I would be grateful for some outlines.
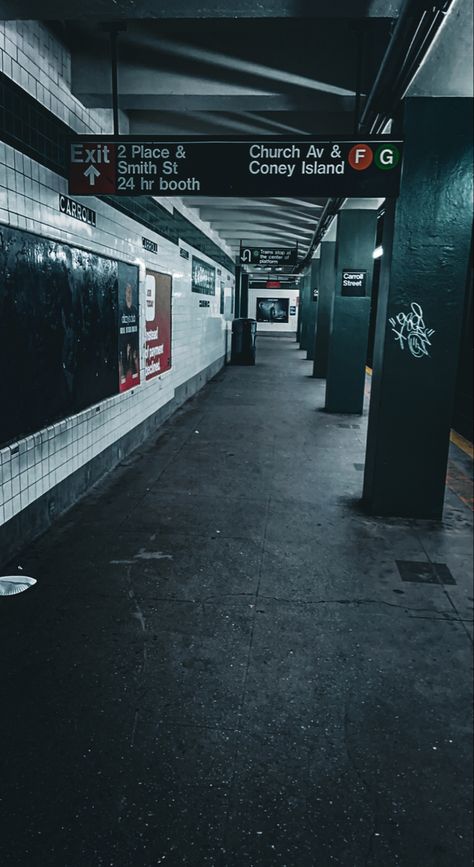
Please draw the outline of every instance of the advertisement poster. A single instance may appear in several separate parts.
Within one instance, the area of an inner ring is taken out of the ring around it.
[[[138,267],[120,262],[118,268],[119,343],[119,391],[123,392],[139,384],[140,380],[139,335]]]
[[[194,255],[192,258],[192,278],[191,287],[193,292],[210,295],[215,295],[216,269],[204,261]]]
[[[14,442],[55,422],[77,413],[117,393],[119,389],[117,378],[118,334],[117,285],[118,263],[112,259],[25,231],[1,225],[0,230],[0,367],[3,373],[1,382],[0,445]]]
[[[172,280],[170,275],[147,270],[145,286],[146,310],[145,357],[145,379],[148,380],[162,373],[171,368],[171,308]]]
[[[289,319],[289,298],[257,298],[256,311],[257,322],[266,323],[288,323]]]

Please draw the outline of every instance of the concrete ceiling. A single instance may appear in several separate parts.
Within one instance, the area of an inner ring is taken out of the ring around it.
[[[353,134],[356,128],[357,94],[359,90],[359,114],[373,86],[399,14],[406,0],[270,0],[148,0],[41,0],[41,15],[71,50],[72,91],[87,107],[111,108],[110,43],[102,24],[113,19],[125,27],[119,35],[119,93],[121,132],[142,135],[259,136]],[[228,243],[236,255],[241,241],[256,246],[298,246],[301,259],[308,253],[326,199],[212,199],[189,197],[183,200]],[[38,0],[0,0],[2,18],[38,17]],[[445,56],[450,51],[440,43]]]
[[[119,106],[128,113],[131,133],[240,134],[352,133],[354,126],[355,99],[358,80],[362,92],[366,93],[372,84],[389,40],[391,21],[387,19],[227,19],[129,21],[119,37]],[[64,22],[63,34],[72,51],[72,85],[74,94],[86,105],[92,107],[111,107],[109,36],[94,21]],[[358,77],[362,37],[364,41],[361,69]]]
[[[139,135],[241,135],[258,136],[350,134],[354,131],[357,88],[361,90],[361,102],[370,90],[390,38],[393,19],[400,5],[388,2],[340,3],[272,2],[257,4],[259,13],[246,19],[242,13],[247,4],[240,2],[238,18],[232,17],[232,3],[194,4],[193,19],[181,18],[180,13],[191,4],[173,4],[173,17],[141,19],[145,4],[137,3],[135,13],[119,36],[119,104],[125,123],[121,131]],[[300,259],[307,254],[326,199],[210,199],[190,197],[182,200],[219,234],[237,257],[240,241],[255,246],[298,246]],[[108,35],[95,20],[85,17],[71,22],[63,13],[55,27],[72,51],[72,90],[86,106],[98,108],[111,107],[110,48]],[[352,17],[340,17],[350,8]]]
[[[0,13],[3,19],[37,18],[39,10],[43,19],[94,19],[99,22],[108,19],[149,19],[250,18],[286,18],[397,17],[404,0],[333,0],[329,3],[325,0],[261,0],[257,3],[253,0],[159,0],[64,0],[42,0],[40,10],[38,0],[0,0]]]

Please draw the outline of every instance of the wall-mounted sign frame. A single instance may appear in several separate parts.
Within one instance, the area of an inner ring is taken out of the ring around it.
[[[139,317],[139,280],[138,267],[124,262],[118,262],[118,313],[119,335],[118,339],[119,361],[119,391],[124,392],[134,387],[140,383]]]
[[[145,335],[145,379],[148,380],[171,369],[172,290],[172,275],[147,270],[145,281],[146,326]]]
[[[216,269],[203,260],[195,256],[192,256],[192,269],[191,288],[193,292],[209,295],[215,295]]]
[[[77,246],[12,227],[2,226],[3,245],[0,260],[0,320],[2,327],[0,346],[0,361],[2,372],[2,410],[0,414],[0,446],[18,440],[55,422],[73,415],[119,392],[118,362],[119,344],[118,313],[118,287],[123,284],[121,266],[117,261]],[[133,284],[138,283],[138,267],[131,265],[129,275]]]
[[[279,298],[257,297],[256,302],[256,318],[257,322],[264,323],[283,324],[289,322],[289,298]]]
[[[74,136],[69,141],[69,193],[79,195],[150,196],[179,196],[184,195],[257,197],[280,196],[323,196],[394,197],[398,195],[404,142],[383,137],[356,139],[339,136],[249,139],[245,137],[198,138],[194,137],[172,138],[121,136]]]

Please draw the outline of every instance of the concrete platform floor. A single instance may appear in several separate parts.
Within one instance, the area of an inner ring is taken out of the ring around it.
[[[468,867],[471,863],[471,757],[472,513],[454,491],[448,491],[444,524],[367,517],[359,511],[366,418],[329,416],[323,412],[324,384],[309,377],[311,366],[292,339],[258,338],[258,366],[226,369],[162,429],[157,439],[135,454],[14,562],[39,580],[34,590],[0,601],[0,675],[0,846],[2,867],[328,867]],[[402,581],[396,561],[418,562],[418,581]],[[429,564],[446,563],[456,584],[442,584]]]

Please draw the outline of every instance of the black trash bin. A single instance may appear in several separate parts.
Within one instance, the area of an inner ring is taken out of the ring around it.
[[[257,324],[256,320],[247,318],[233,319],[232,328],[231,363],[243,365],[255,365]]]

